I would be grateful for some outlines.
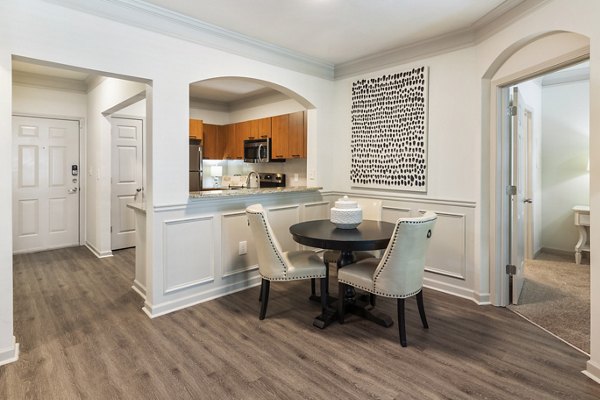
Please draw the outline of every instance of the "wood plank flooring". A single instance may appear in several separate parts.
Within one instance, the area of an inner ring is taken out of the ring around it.
[[[131,288],[134,270],[134,249],[118,251],[113,258],[98,259],[85,248],[71,248],[14,257],[15,329],[22,353],[18,362],[0,367],[0,399],[421,399],[600,399],[600,386],[579,373],[585,368],[585,356],[503,308],[476,305],[469,301],[429,290],[425,290],[425,304],[430,327],[429,331],[422,330],[414,298],[407,301],[407,348],[400,348],[396,326],[386,329],[350,315],[344,325],[333,324],[323,331],[312,327],[312,318],[319,313],[319,304],[308,302],[309,282],[273,283],[266,320],[258,321],[258,288],[254,288],[151,320],[141,310],[143,302]],[[379,297],[377,309],[395,317],[395,301]]]

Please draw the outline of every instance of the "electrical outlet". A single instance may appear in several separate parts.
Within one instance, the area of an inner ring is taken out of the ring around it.
[[[243,255],[247,254],[247,241],[240,241],[238,247],[238,255]]]

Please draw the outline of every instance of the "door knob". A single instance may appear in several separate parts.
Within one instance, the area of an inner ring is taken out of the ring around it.
[[[79,188],[75,187],[68,190],[69,195],[70,194],[73,194],[77,192],[79,190],[77,189]]]
[[[531,204],[533,202],[532,199],[528,198],[523,200],[524,203],[528,203]]]

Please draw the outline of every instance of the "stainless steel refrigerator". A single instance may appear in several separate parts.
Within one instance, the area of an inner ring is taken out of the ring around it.
[[[197,191],[202,190],[203,171],[202,162],[202,140],[190,139],[189,150],[189,191]]]

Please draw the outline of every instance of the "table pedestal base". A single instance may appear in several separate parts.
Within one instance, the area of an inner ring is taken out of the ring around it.
[[[369,295],[364,295],[349,299],[347,298],[342,301],[346,301],[345,310],[347,314],[353,314],[387,328],[393,326],[393,320],[388,315],[381,313],[371,311],[372,309],[367,308],[370,304],[369,299]],[[318,316],[313,320],[313,326],[323,329],[338,319],[338,313],[337,308],[334,309],[328,308],[325,313]],[[327,303],[330,304],[335,302],[333,300]]]

